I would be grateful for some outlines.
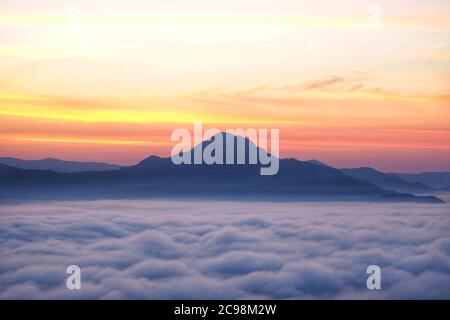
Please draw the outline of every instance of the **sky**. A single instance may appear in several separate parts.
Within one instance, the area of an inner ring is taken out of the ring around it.
[[[344,2],[276,0],[222,1],[180,0],[125,1],[1,0],[0,8],[0,155],[31,159],[54,157],[67,160],[102,161],[126,165],[135,163],[150,155],[169,156],[174,143],[169,138],[175,128],[192,128],[194,121],[203,121],[205,127],[213,127],[221,130],[239,128],[280,129],[280,157],[314,158],[338,167],[370,166],[386,171],[414,172],[450,170],[450,2],[434,0],[382,1],[349,0]]]

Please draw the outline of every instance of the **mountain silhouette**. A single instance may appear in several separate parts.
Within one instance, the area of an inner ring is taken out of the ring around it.
[[[0,198],[16,200],[45,199],[93,199],[106,198],[110,199],[137,198],[184,198],[260,200],[291,201],[391,201],[395,202],[408,201],[432,203],[442,203],[439,198],[431,196],[417,196],[384,190],[370,183],[353,178],[336,169],[290,158],[279,160],[279,172],[275,175],[260,175],[260,164],[235,164],[231,165],[211,164],[185,164],[175,165],[170,157],[150,156],[134,166],[120,168],[116,170],[93,172],[61,173],[48,170],[26,170],[0,164]],[[249,139],[239,137],[235,139],[245,139],[244,143],[264,155],[265,151],[255,146]],[[210,139],[201,144],[202,149],[206,147],[215,139]],[[191,157],[198,146],[186,152]],[[225,133],[219,133],[224,137]]]
[[[194,163],[196,153],[199,155],[215,142],[222,146],[222,155],[218,154],[212,153],[213,156],[219,159],[222,164],[229,163],[239,164],[238,154],[243,154],[240,160],[245,163],[249,163],[253,160],[258,163],[262,158],[264,159],[271,155],[266,150],[258,147],[254,142],[247,138],[242,136],[237,136],[230,133],[221,132],[203,141],[192,149],[184,152],[186,158],[190,158],[190,164]],[[250,156],[252,153],[255,157],[253,158]],[[226,154],[230,151],[230,155]]]
[[[409,182],[397,176],[381,172],[375,169],[368,167],[363,167],[359,168],[344,168],[340,170],[351,177],[369,182],[383,189],[387,190],[391,190],[400,192],[423,193],[428,193],[436,191],[436,190],[422,183],[418,182]]]
[[[438,189],[442,189],[450,186],[450,172],[435,172],[413,173],[394,173],[390,173],[390,174],[398,177],[410,182],[415,183],[422,183],[434,188]]]
[[[325,167],[332,167],[320,161],[315,159],[310,159],[312,160],[308,160],[307,162],[320,166]]]
[[[71,172],[94,171],[102,171],[118,169],[120,168],[120,166],[106,163],[98,162],[88,162],[68,161],[52,158],[46,158],[38,160],[25,160],[16,158],[8,157],[0,157],[0,163],[14,167],[25,169],[29,169],[50,170],[58,172]]]

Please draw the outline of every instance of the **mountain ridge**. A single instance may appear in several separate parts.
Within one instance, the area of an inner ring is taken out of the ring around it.
[[[423,183],[431,187],[438,189],[444,189],[450,186],[450,172],[446,171],[436,172],[428,171],[430,172],[414,173],[401,173],[391,172],[388,174],[394,175],[403,179],[410,182],[418,182]]]
[[[353,178],[337,169],[291,158],[279,160],[279,173],[272,176],[260,175],[258,164],[234,165],[211,164],[175,165],[169,157],[149,156],[133,166],[123,167],[117,170],[63,173],[46,170],[26,170],[0,165],[0,197],[4,199],[13,198],[69,199],[78,198],[137,198],[160,197],[185,197],[214,199],[219,198],[246,199],[271,199],[285,201],[389,201],[399,202],[406,201],[434,203],[442,203],[441,199],[431,196],[420,196],[384,190],[370,183]],[[212,141],[203,141],[206,145]]]
[[[87,162],[81,161],[63,160],[50,157],[34,160],[28,160],[11,157],[0,157],[0,163],[14,167],[25,169],[50,170],[58,172],[71,172],[94,171],[102,171],[115,170],[120,168],[121,166],[113,164],[102,162]]]
[[[436,190],[422,183],[416,182],[410,182],[406,181],[399,177],[382,172],[370,167],[360,167],[358,168],[341,168],[340,170],[345,173],[354,178],[359,179],[370,182],[375,185],[386,190],[390,190],[402,192],[425,193],[434,192]]]

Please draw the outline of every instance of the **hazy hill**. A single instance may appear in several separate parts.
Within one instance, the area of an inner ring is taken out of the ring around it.
[[[102,171],[119,169],[120,166],[112,164],[97,162],[88,162],[68,161],[51,158],[46,158],[38,160],[25,160],[16,158],[8,157],[0,157],[0,163],[3,164],[14,167],[24,169],[52,170],[58,172],[70,172],[93,171]]]
[[[413,183],[423,183],[431,187],[440,189],[450,186],[450,172],[427,172],[421,173],[416,174],[412,173],[391,173],[389,174],[394,175],[400,178]]]
[[[364,167],[360,168],[354,168],[350,169],[346,168],[340,170],[350,176],[354,178],[366,181],[371,183],[379,187],[387,190],[391,190],[400,192],[423,193],[428,193],[436,191],[425,184],[418,182],[410,182],[406,181],[399,177],[378,171],[378,170],[368,167]]]
[[[163,197],[167,198],[250,199],[290,201],[408,201],[437,203],[442,202],[439,198],[430,196],[417,196],[384,190],[370,183],[353,178],[336,169],[294,159],[280,159],[278,174],[270,176],[260,176],[260,165],[208,165],[204,164],[194,165],[176,165],[168,158],[150,156],[134,166],[108,171],[92,172],[62,173],[46,170],[26,170],[0,165],[0,196],[4,199],[77,199],[110,198],[140,198]],[[204,141],[202,147],[207,146],[211,141]],[[245,140],[246,145],[252,145],[251,141]]]

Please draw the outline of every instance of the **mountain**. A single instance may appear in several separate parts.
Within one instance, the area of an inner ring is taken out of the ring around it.
[[[378,171],[378,170],[368,167],[362,167],[360,168],[346,168],[340,169],[342,172],[356,179],[357,179],[369,182],[381,188],[386,190],[390,190],[399,192],[416,193],[429,193],[437,190],[435,190],[422,183],[418,182],[410,182],[406,181],[399,177]]]
[[[0,198],[24,200],[31,199],[81,199],[116,198],[193,198],[292,201],[408,201],[432,203],[442,203],[439,198],[431,196],[417,196],[384,190],[370,183],[353,178],[334,168],[321,166],[295,159],[280,159],[278,175],[260,175],[260,164],[225,165],[215,164],[210,165],[202,164],[191,165],[185,164],[175,165],[170,158],[150,156],[134,166],[121,168],[117,170],[94,172],[62,173],[45,170],[26,170],[0,165]],[[187,152],[189,157],[194,155],[196,148],[206,148],[217,136]],[[244,143],[267,157],[264,150],[258,148],[246,138]],[[234,137],[235,141],[245,138]]]
[[[423,183],[431,187],[439,189],[445,188],[450,186],[450,172],[426,172],[424,173],[420,173],[416,174],[412,173],[390,173],[390,174],[398,177],[409,182],[416,183]]]
[[[6,165],[18,168],[25,169],[29,169],[50,170],[58,172],[71,172],[94,171],[102,171],[119,169],[120,166],[112,164],[97,162],[86,162],[68,161],[51,158],[46,158],[38,160],[25,160],[16,158],[6,157],[0,157],[0,163]]]
[[[332,167],[320,161],[315,159],[310,159],[312,160],[308,160],[307,162],[320,166],[325,167]]]

